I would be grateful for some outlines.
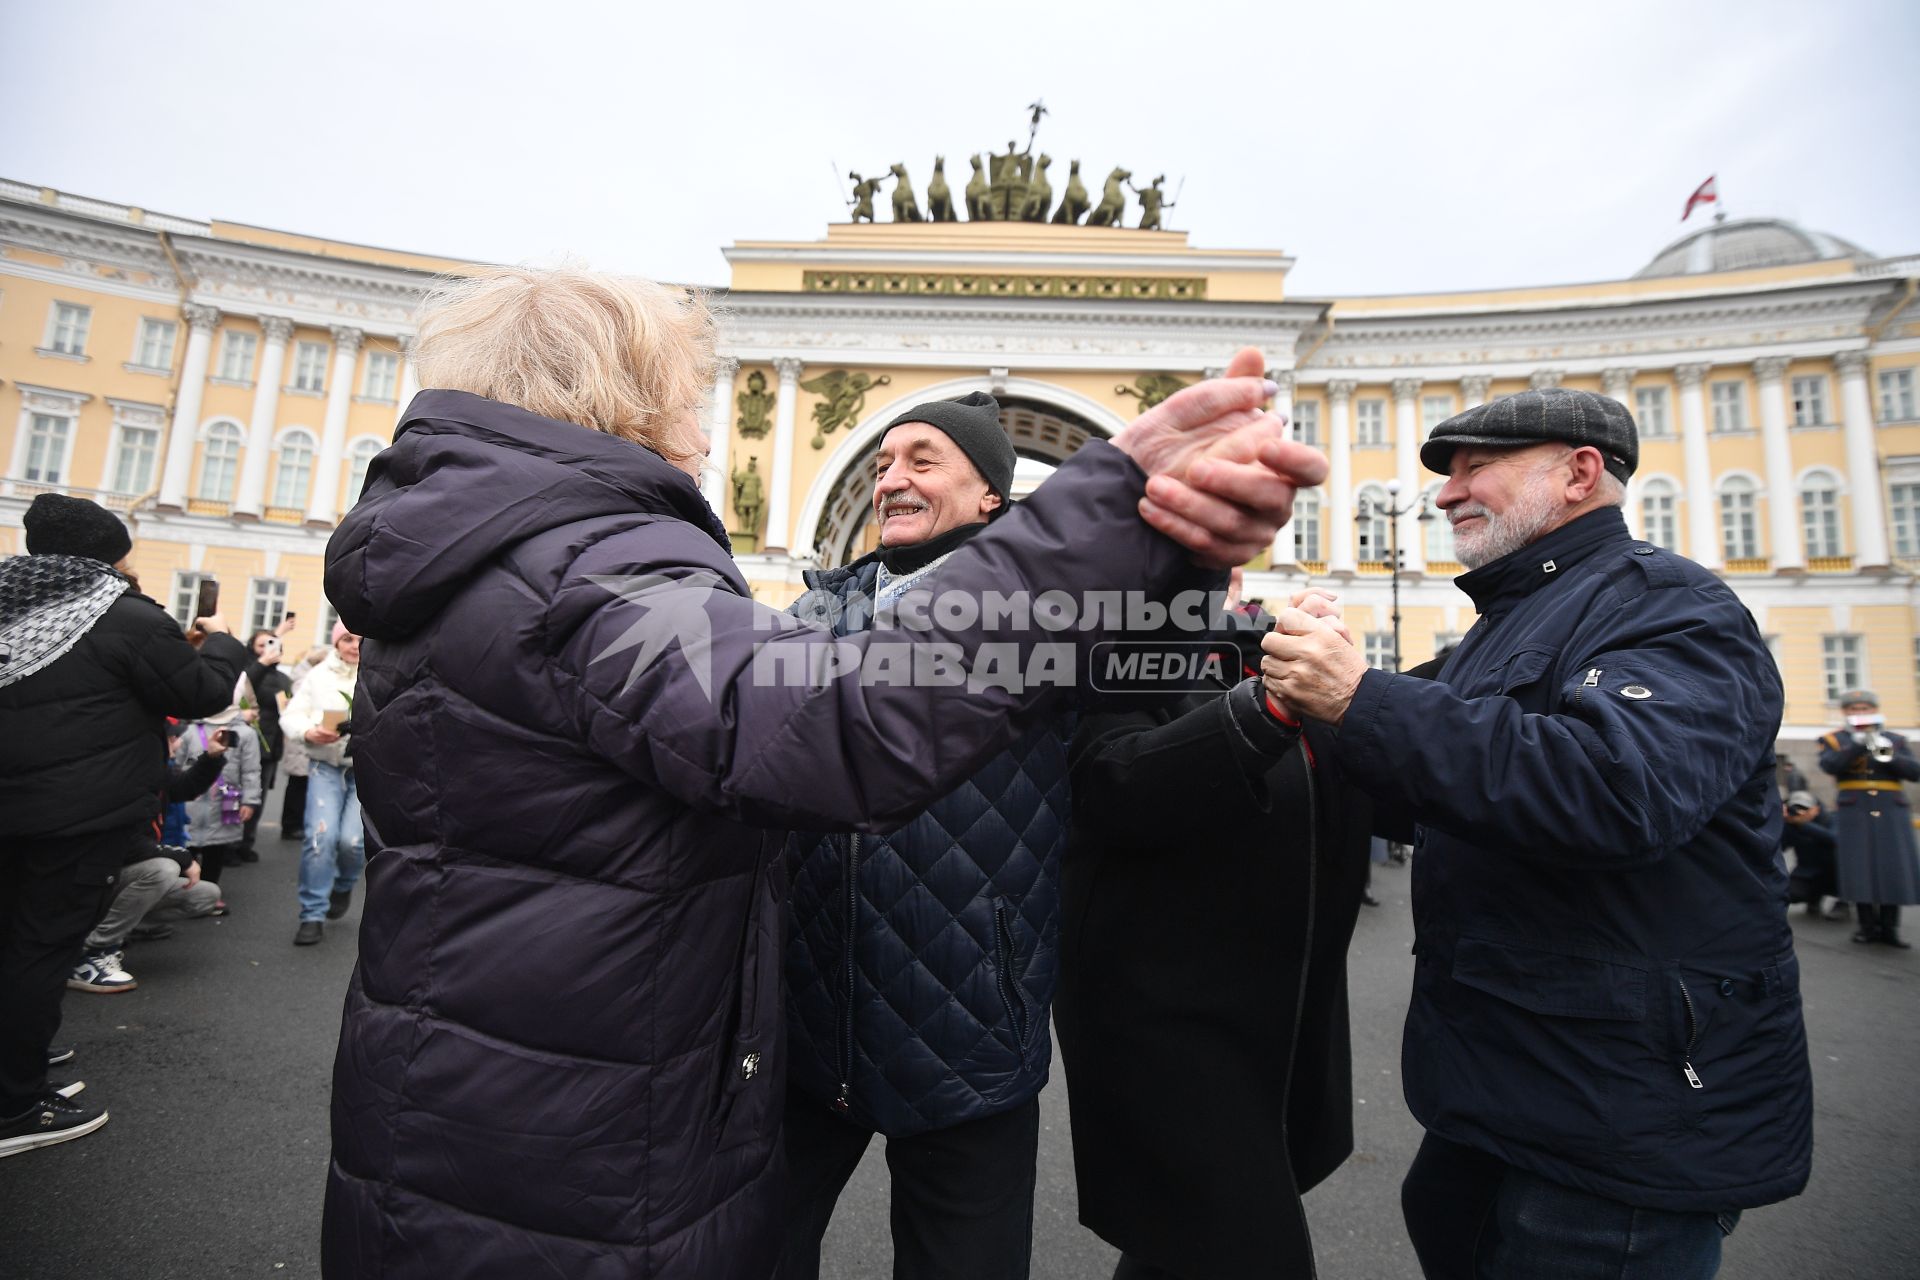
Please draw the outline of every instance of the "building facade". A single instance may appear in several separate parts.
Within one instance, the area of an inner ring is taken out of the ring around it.
[[[1920,257],[1885,258],[1779,220],[1714,222],[1662,249],[1634,279],[1578,285],[1400,297],[1293,298],[1284,289],[1292,259],[1279,251],[1196,249],[1181,232],[1007,222],[838,224],[815,242],[742,242],[726,249],[719,373],[706,414],[715,445],[704,491],[726,521],[755,594],[781,606],[798,594],[804,567],[841,562],[873,546],[869,471],[881,428],[903,408],[927,399],[992,390],[1030,478],[1252,344],[1265,351],[1298,435],[1328,452],[1332,474],[1247,579],[1248,594],[1276,601],[1310,581],[1337,589],[1371,662],[1415,664],[1472,625],[1446,523],[1430,507],[1439,479],[1418,467],[1417,448],[1432,425],[1474,404],[1532,386],[1574,386],[1621,398],[1640,422],[1643,452],[1626,511],[1636,532],[1724,574],[1768,635],[1788,688],[1784,740],[1803,745],[1834,720],[1833,694],[1862,682],[1878,688],[1892,724],[1920,724]],[[19,519],[34,493],[52,489],[98,498],[130,521],[142,587],[184,619],[201,574],[221,579],[225,612],[238,625],[272,625],[290,608],[317,642],[333,621],[321,591],[323,545],[418,384],[407,354],[412,309],[433,278],[468,264],[229,223],[176,218],[0,179],[0,554],[22,550]],[[1390,613],[1396,579],[1401,617],[1397,653]]]

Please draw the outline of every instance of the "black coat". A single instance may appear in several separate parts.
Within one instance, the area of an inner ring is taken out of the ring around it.
[[[40,671],[0,688],[0,835],[41,838],[90,834],[150,822],[168,778],[165,717],[194,718],[215,714],[232,704],[234,689],[248,656],[244,645],[227,635],[210,635],[197,650],[163,607],[129,590],[116,599],[70,650]]]
[[[1081,1222],[1126,1253],[1193,1278],[1311,1275],[1312,1251],[1298,1197],[1333,1171],[1352,1150],[1351,1078],[1345,956],[1365,882],[1371,818],[1367,801],[1342,782],[1316,729],[1314,762],[1296,745],[1277,756],[1260,736],[1256,682],[1227,694],[1195,695],[1160,709],[1089,716],[1073,744],[1073,826],[1063,870],[1062,973],[1055,1018],[1069,1090]]]

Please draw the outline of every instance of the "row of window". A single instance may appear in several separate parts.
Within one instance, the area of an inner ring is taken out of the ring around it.
[[[1831,472],[1817,471],[1808,475],[1799,492],[1804,554],[1809,558],[1828,558],[1846,555],[1839,501],[1841,484]],[[1751,479],[1736,474],[1723,479],[1717,495],[1724,560],[1758,559],[1763,554],[1757,510],[1757,488]],[[1679,550],[1678,487],[1666,479],[1655,476],[1641,487],[1640,510],[1644,539],[1657,545]],[[1356,521],[1355,557],[1359,563],[1386,563],[1392,551],[1390,521],[1378,513],[1389,501],[1384,487],[1364,486],[1358,495],[1371,510]],[[1889,492],[1896,555],[1920,557],[1920,481],[1891,484]],[[1296,498],[1293,523],[1296,560],[1321,561],[1320,493],[1305,489]],[[1428,490],[1429,506],[1436,518],[1423,522],[1425,558],[1430,562],[1450,562],[1455,558],[1450,525],[1432,504],[1438,485]]]
[[[84,305],[56,302],[49,322],[47,350],[63,355],[85,356],[92,309]],[[178,328],[174,321],[142,318],[132,363],[143,369],[170,370]],[[260,339],[256,333],[229,329],[224,332],[215,376],[228,381],[252,381]],[[331,347],[324,342],[302,340],[294,344],[289,390],[324,393]],[[369,351],[366,358],[360,395],[371,400],[395,401],[400,375],[400,356],[395,352]]]
[[[246,629],[239,634],[244,639],[259,631],[276,629],[284,620],[287,614],[289,582],[278,578],[251,578],[249,582],[246,611]],[[201,583],[214,575],[178,570],[174,575],[170,610],[177,623],[184,629],[191,624]],[[329,602],[323,602],[323,615],[313,635],[328,636],[338,615]]]
[[[1790,378],[1791,423],[1797,427],[1830,426],[1835,420],[1827,375],[1807,375]],[[1718,381],[1710,384],[1711,428],[1716,434],[1751,430],[1747,409],[1747,384],[1739,380]],[[1914,369],[1885,370],[1877,374],[1881,421],[1903,421],[1918,418]],[[1668,387],[1652,386],[1635,389],[1633,410],[1642,439],[1672,438],[1676,431]],[[1353,401],[1353,438],[1355,445],[1384,445],[1389,441],[1386,399],[1362,398]],[[1295,438],[1319,448],[1321,444],[1321,405],[1315,400],[1299,400],[1293,406]],[[1421,409],[1423,436],[1456,412],[1451,395],[1422,396]]]
[[[69,463],[74,427],[73,418],[35,413],[30,418],[21,479],[53,487],[73,484]],[[207,429],[201,467],[193,497],[223,503],[233,502],[244,438],[241,428],[230,422],[217,422]],[[112,492],[142,494],[154,484],[160,445],[159,429],[122,424],[117,429],[114,456],[109,471]],[[288,432],[280,441],[269,506],[303,509],[308,501],[316,451],[314,437],[303,429]],[[345,505],[349,507],[357,500],[370,463],[383,447],[377,440],[361,439],[350,450],[351,473]]]

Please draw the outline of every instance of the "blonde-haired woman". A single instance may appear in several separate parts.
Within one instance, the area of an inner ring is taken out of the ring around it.
[[[698,403],[713,371],[714,322],[700,299],[650,283],[573,271],[499,270],[448,285],[427,304],[415,351],[424,384],[328,550],[327,591],[347,625],[368,638],[354,711],[355,759],[373,863],[336,1068],[324,1249],[327,1276],[766,1277],[776,1245],[783,1064],[780,990],[782,828],[880,829],[899,822],[1011,742],[1060,689],[863,683],[864,649],[899,632],[836,640],[753,601],[694,479],[704,461]],[[1164,599],[1201,563],[1220,567],[1256,555],[1286,519],[1295,485],[1319,481],[1326,465],[1266,413],[1258,352],[1245,351],[1228,373],[1168,399],[1108,444],[1089,444],[1036,494],[941,566],[932,586],[943,593],[1137,590]],[[910,643],[968,656],[994,642],[1022,668],[1044,642],[1084,649],[1102,637],[1103,615],[1067,632],[1026,631],[996,618],[914,632]]]

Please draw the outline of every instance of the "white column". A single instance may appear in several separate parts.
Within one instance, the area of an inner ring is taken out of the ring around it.
[[[737,358],[721,357],[716,360],[715,379],[712,393],[709,428],[710,448],[702,486],[703,494],[725,528],[729,524],[727,502],[731,480],[730,449],[734,383],[739,365]]]
[[[1328,569],[1330,573],[1353,573],[1356,568],[1351,456],[1352,438],[1350,413],[1352,396],[1358,384],[1354,379],[1339,379],[1328,382],[1329,415],[1328,546]]]
[[[1637,370],[1632,368],[1618,367],[1602,370],[1602,394],[1621,403],[1631,414],[1634,409],[1632,382]],[[1627,486],[1627,495],[1622,511],[1633,537],[1640,538],[1643,534],[1638,491],[1630,477]]]
[[[1399,547],[1402,567],[1413,572],[1424,572],[1424,548],[1423,527],[1418,520],[1420,506],[1419,497],[1423,488],[1418,453],[1420,420],[1418,399],[1423,383],[1419,378],[1402,378],[1391,381],[1395,413],[1396,469],[1403,489],[1394,503],[1406,502],[1410,509],[1398,519]]]
[[[1867,383],[1867,357],[1864,351],[1848,351],[1835,355],[1835,365],[1840,378],[1849,491],[1853,530],[1854,563],[1856,568],[1877,568],[1889,566],[1890,558],[1871,403]]]
[[[1269,369],[1266,376],[1279,386],[1272,405],[1272,411],[1288,420],[1290,437],[1293,405],[1294,373],[1291,369]],[[1276,570],[1291,568],[1296,564],[1294,527],[1291,521],[1277,533],[1272,545],[1270,559],[1271,566]]]
[[[1784,379],[1790,360],[1785,357],[1770,357],[1754,361],[1759,396],[1768,496],[1768,523],[1772,565],[1775,570],[1800,570],[1805,568],[1804,549],[1797,518],[1798,504],[1788,432],[1787,409]]]
[[[159,506],[184,509],[191,477],[192,461],[211,353],[211,336],[221,314],[213,307],[188,303],[181,308],[189,327],[189,335],[167,448],[158,500]]]
[[[1711,366],[1702,362],[1677,366],[1675,370],[1679,391],[1687,508],[1687,552],[1699,565],[1716,570],[1722,567],[1721,543],[1718,534],[1718,507],[1711,469],[1703,385]]]
[[[790,490],[792,486],[798,382],[804,363],[795,357],[781,357],[774,360],[778,383],[772,462],[769,484],[766,544],[761,550],[789,550]]]
[[[422,390],[414,358],[415,338],[401,335],[398,339],[402,357],[401,377],[399,387],[396,424],[403,418],[412,399]]]
[[[1460,379],[1462,398],[1462,412],[1486,402],[1492,379],[1490,375],[1467,375]]]
[[[249,424],[248,440],[233,514],[257,518],[263,514],[266,481],[286,356],[294,322],[287,318],[268,316],[261,319],[266,343],[256,383]]]
[[[321,440],[316,461],[307,518],[309,523],[334,524],[339,518],[338,503],[348,413],[358,352],[364,337],[362,330],[336,325],[331,331],[335,346]]]

